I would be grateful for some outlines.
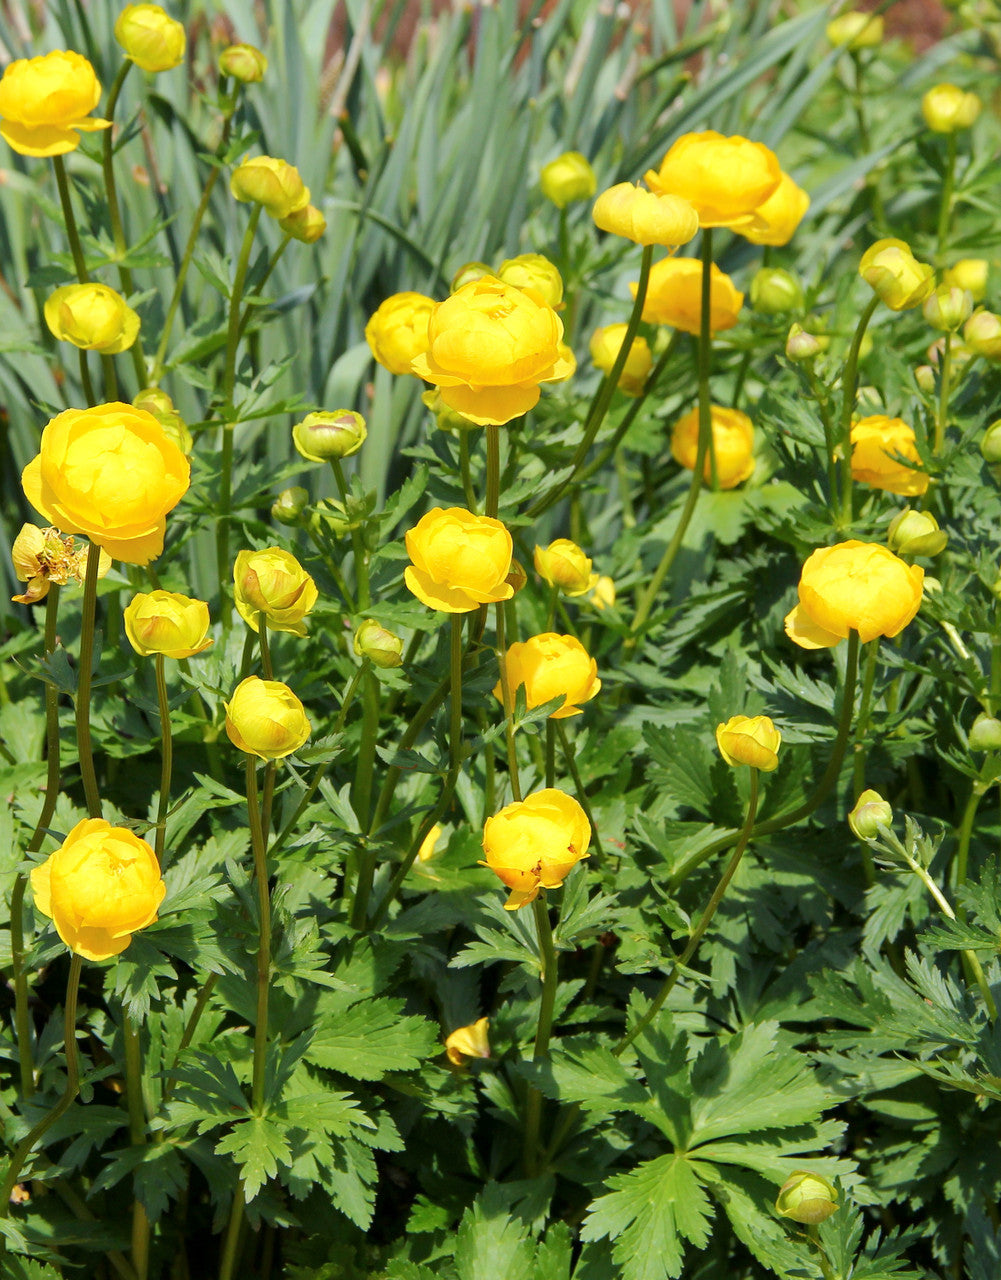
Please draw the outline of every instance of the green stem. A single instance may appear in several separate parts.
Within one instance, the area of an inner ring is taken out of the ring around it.
[[[604,852],[597,827],[586,791],[577,765],[575,749],[566,732],[562,719],[548,722],[555,724],[567,766],[573,780],[577,798],[590,823],[596,856],[595,860],[598,865],[602,865],[604,861]]]
[[[513,718],[514,704],[506,663],[506,619],[503,602],[496,604],[495,609],[499,667],[503,709],[505,717],[505,737],[509,779],[513,801],[521,802],[522,797],[519,775]]]
[[[363,713],[360,739],[353,792],[353,806],[362,831],[369,831],[375,760],[375,750],[378,743],[378,728],[380,717],[379,685],[367,658],[362,665],[365,672],[362,685]]]
[[[533,1061],[542,1061],[548,1057],[558,979],[557,960],[545,892],[541,889],[533,904],[533,908],[537,932],[541,967],[541,980],[542,986],[538,1020],[533,1053]],[[529,1086],[526,1097],[524,1143],[524,1160],[526,1176],[533,1177],[537,1169],[539,1134],[542,1110],[542,1094],[535,1086]]]
[[[88,406],[93,408],[98,402],[94,391],[87,359],[87,352],[81,348],[78,353],[81,384]]]
[[[232,1280],[234,1270],[239,1259],[239,1247],[245,1207],[245,1195],[244,1184],[241,1177],[235,1193],[220,1262],[219,1280]]]
[[[355,527],[352,521],[350,532],[353,550],[357,605],[359,612],[368,609],[370,604],[370,593],[368,563],[368,558],[361,529]],[[340,497],[345,509],[345,514],[350,518],[348,511],[349,495],[340,459],[333,457],[330,461]]]
[[[55,155],[52,159],[65,225],[76,272],[80,283],[88,283],[90,278],[86,266],[78,230],[73,210],[64,161],[62,155]]]
[[[131,1146],[146,1146],[146,1120],[142,1092],[141,1049],[138,1028],[133,1026],[127,1012],[123,1011],[122,1025],[124,1048],[126,1096]],[[149,1258],[150,1224],[144,1207],[138,1198],[134,1196],[132,1219],[132,1265],[139,1280],[146,1280],[148,1274]]]
[[[276,268],[280,259],[292,239],[291,233],[286,233],[278,248],[272,256],[264,273],[256,287],[259,295],[263,290],[267,282]],[[251,316],[255,310],[261,309],[248,304],[245,308],[240,320],[239,329],[239,337],[243,336]]]
[[[255,757],[248,755],[246,762],[246,783],[247,807],[258,899],[259,939],[257,962],[257,996],[253,1056],[251,1105],[255,1115],[263,1114],[268,1026],[269,985],[271,955],[271,918],[265,835],[262,825],[257,785]]]
[[[546,723],[545,762],[545,788],[554,788],[556,775],[555,764],[556,726],[551,716]]]
[[[952,369],[952,333],[948,332],[944,335],[942,359],[939,381],[939,391],[935,426],[934,451],[936,456],[940,456],[943,449],[948,421],[948,409]]]
[[[850,527],[853,518],[852,499],[852,444],[851,440],[852,414],[855,407],[859,354],[866,329],[880,301],[875,293],[862,313],[852,341],[842,378],[842,403],[839,434],[842,452],[842,521],[838,528]]]
[[[705,440],[705,450],[708,454],[710,469],[710,484],[714,491],[718,489],[718,479],[714,436],[712,429],[711,412],[710,377],[712,350],[711,310],[712,264],[712,228],[704,228],[702,232],[701,257],[700,333],[697,353],[699,448]],[[695,467],[698,471],[698,459]]]
[[[944,267],[948,249],[955,182],[955,171],[957,155],[956,133],[948,133],[946,140],[947,149],[946,164],[938,219],[936,264],[939,268]]]
[[[470,461],[469,432],[465,430],[459,430],[459,457],[461,481],[468,511],[478,513],[476,496],[472,483]]]
[[[211,972],[199,990],[194,1007],[186,1025],[170,1068],[165,1076],[162,1094],[161,1106],[165,1106],[171,1096],[175,1081],[173,1073],[181,1057],[192,1041],[197,1026],[206,1008],[219,975]]]
[[[169,806],[173,754],[171,725],[168,694],[165,675],[165,657],[158,653],[155,658],[155,673],[161,729],[162,760],[155,839],[155,854],[162,871],[164,864],[164,855],[166,824]]]
[[[857,800],[865,787],[866,749],[864,740],[869,726],[872,704],[872,699],[879,648],[879,637],[869,642],[864,669],[860,707],[856,725],[854,745],[853,778],[853,799]],[[863,843],[863,862],[866,885],[871,888],[875,883],[875,869],[871,852],[868,846]]]
[[[832,515],[836,513],[839,492],[836,454],[837,442],[825,388],[821,384],[811,363],[807,362],[805,366],[805,372],[813,397],[821,416],[824,432],[826,454],[829,495],[829,507]]]
[[[969,851],[973,828],[980,801],[986,789],[981,782],[974,782],[957,831],[957,847],[955,857],[954,883],[957,888],[965,884],[967,880]]]
[[[865,110],[865,101],[863,89],[863,67],[861,58],[858,53],[852,52],[851,57],[853,68],[852,100],[856,117],[859,139],[863,154],[868,154],[873,150]],[[871,195],[871,208],[873,220],[881,227],[886,226],[886,215],[878,185],[878,179],[875,173],[871,172],[867,175],[866,183]]]
[[[274,676],[267,630],[267,621],[264,613],[257,612],[259,645],[260,649],[262,668],[265,680],[273,682]]]
[[[80,654],[75,711],[76,734],[81,772],[89,817],[96,818],[103,816],[92,751],[90,728],[90,710],[96,606],[96,592],[100,562],[100,549],[96,543],[90,543],[88,551],[82,608]]]
[[[450,687],[450,676],[446,675],[439,682],[426,701],[418,710],[400,741],[398,751],[405,751],[411,747],[421,731],[448,694]],[[388,770],[378,797],[374,816],[369,830],[373,832],[378,831],[388,812],[399,779],[403,771],[399,766],[393,766]]]
[[[500,466],[499,427],[488,423],[486,427],[486,452],[487,456],[486,469],[485,515],[496,519],[499,506]]]

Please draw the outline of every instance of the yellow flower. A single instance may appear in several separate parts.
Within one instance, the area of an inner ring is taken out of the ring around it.
[[[963,338],[965,345],[975,354],[993,361],[1001,360],[1001,316],[986,310],[977,310],[964,325]]]
[[[300,454],[312,462],[322,462],[351,456],[359,450],[367,437],[367,429],[365,421],[361,414],[347,409],[311,413],[301,422],[295,425],[292,430],[293,443]]]
[[[464,1066],[468,1058],[490,1058],[490,1049],[488,1038],[489,1018],[483,1017],[472,1024],[457,1028],[446,1037],[445,1046],[449,1061],[456,1066]]]
[[[512,892],[504,905],[507,910],[515,910],[534,900],[542,888],[558,888],[575,865],[589,854],[590,828],[586,814],[577,800],[561,791],[550,788],[533,793],[520,802],[512,803],[487,820],[484,829],[483,846],[487,865]]]
[[[644,179],[653,192],[681,196],[693,206],[703,227],[727,227],[740,232],[758,224],[757,212],[779,186],[783,174],[776,156],[764,145],[739,136],[726,137],[714,131],[688,133],[676,140],[665,156],[658,171],[647,171]]]
[[[779,184],[774,193],[756,210],[756,222],[751,226],[740,229],[740,234],[753,243],[761,245],[780,246],[787,244],[797,229],[809,207],[810,201],[808,194],[783,172]]]
[[[428,324],[436,303],[430,297],[414,292],[402,292],[390,296],[379,307],[369,320],[365,328],[365,337],[376,361],[395,374],[410,374],[412,360],[426,351],[428,346]]]
[[[940,528],[936,519],[930,512],[914,510],[907,506],[893,518],[887,530],[886,543],[892,551],[902,555],[926,556],[933,557],[941,553],[948,544],[949,534]]]
[[[753,452],[754,433],[751,419],[740,410],[711,405],[710,413],[718,483],[721,489],[732,489],[750,477],[756,467]],[[676,461],[687,469],[694,469],[697,453],[699,429],[699,409],[695,407],[676,422],[672,432],[671,452]],[[711,459],[707,450],[702,476],[708,483],[711,479]]]
[[[78,348],[94,350],[109,355],[122,353],[135,342],[140,326],[139,316],[114,289],[101,283],[68,284],[55,290],[45,301],[44,314],[47,326],[57,339],[70,342]]]
[[[442,829],[439,824],[435,824],[428,833],[422,842],[418,852],[418,860],[423,863],[431,860],[434,856],[436,844],[442,833]]]
[[[170,18],[161,6],[154,4],[130,4],[119,14],[114,27],[115,38],[126,54],[138,67],[149,72],[161,72],[177,66],[183,61],[186,47],[186,33],[182,24]]]
[[[540,174],[540,183],[543,195],[560,209],[572,202],[590,199],[596,190],[596,177],[592,166],[580,152],[570,151],[561,155],[543,167]]]
[[[42,56],[14,61],[8,64],[0,81],[0,134],[16,152],[31,156],[52,156],[74,151],[80,143],[78,131],[87,132],[109,128],[112,121],[89,117],[100,98],[102,89],[90,62],[78,53],[58,50]]]
[[[570,597],[580,596],[587,592],[597,579],[591,572],[592,562],[578,545],[569,539],[557,539],[544,548],[536,544],[534,551],[534,566],[539,575],[552,587],[557,588]]]
[[[421,601],[433,609],[449,613],[469,612],[481,604],[498,602],[512,598],[513,588],[506,580],[511,568],[513,541],[503,522],[455,507],[447,509],[436,508],[424,515],[415,527],[405,534],[406,548],[413,564],[404,571],[407,588]]]
[[[933,132],[949,134],[971,126],[980,114],[982,103],[977,94],[966,92],[951,83],[942,83],[927,91],[922,98],[921,109],[925,122]]]
[[[403,661],[403,642],[401,638],[388,630],[372,619],[364,619],[358,627],[353,638],[353,650],[358,657],[365,657],[376,666],[384,669],[400,667]],[[434,831],[441,830],[435,826]]]
[[[563,325],[556,313],[534,289],[519,289],[488,276],[467,284],[434,308],[429,322],[427,351],[413,359],[411,368],[419,377],[438,386],[444,403],[475,423],[501,425],[529,411],[539,401],[539,383],[561,380],[574,371],[573,357],[563,343]]]
[[[311,733],[311,725],[300,701],[288,686],[281,682],[264,680],[252,675],[241,682],[233,692],[230,702],[226,704],[225,729],[230,740],[239,750],[266,760],[277,760],[292,754],[305,743]]]
[[[943,284],[936,287],[924,301],[922,308],[925,319],[935,328],[944,332],[956,332],[973,313],[973,298],[970,292],[957,286]]]
[[[757,311],[766,315],[777,315],[792,311],[802,311],[805,303],[803,288],[797,277],[790,272],[781,268],[761,267],[750,282],[750,299],[752,307]]]
[[[823,1176],[806,1171],[796,1171],[781,1187],[775,1205],[777,1213],[799,1223],[811,1225],[822,1223],[836,1211],[838,1206],[838,1197],[834,1186]]]
[[[601,193],[595,203],[592,212],[594,222],[601,229],[643,245],[679,246],[691,240],[699,229],[699,216],[688,201],[679,196],[648,191],[624,181]]]
[[[923,494],[930,484],[928,475],[897,460],[895,454],[912,461],[920,468],[921,464],[915,442],[915,432],[903,419],[873,415],[860,420],[851,427],[852,450],[851,467],[852,475],[856,481],[878,489],[909,496]]]
[[[616,600],[616,591],[614,581],[609,575],[598,575],[590,592],[589,598],[594,607],[600,611],[610,607],[614,607]]]
[[[230,76],[244,84],[260,82],[265,74],[268,64],[266,56],[254,46],[242,42],[228,46],[219,54],[218,67],[222,74]]]
[[[633,340],[617,384],[622,393],[632,396],[638,396],[642,393],[653,362],[649,345],[644,337],[637,335]],[[596,329],[590,340],[589,348],[593,363],[606,374],[610,373],[617,358],[628,327],[627,323],[617,323]]]
[[[142,656],[160,655],[176,659],[188,658],[202,652],[214,642],[207,635],[209,624],[208,603],[159,589],[147,594],[136,594],[122,613],[126,634],[135,651]]]
[[[89,960],[102,961],[127,949],[133,933],[154,922],[166,889],[154,851],[147,842],[126,828],[112,826],[105,819],[83,819],[70,831],[62,845],[30,873],[36,909],[53,920],[60,938],[71,950]]]
[[[115,559],[128,563],[145,564],[162,553],[167,514],[187,491],[190,478],[189,462],[151,414],[124,403],[114,402],[83,410],[69,409],[54,417],[42,431],[39,454],[23,469],[22,485],[29,502],[51,523],[64,532],[85,534]]]
[[[896,311],[912,308],[924,301],[934,287],[934,272],[930,265],[920,263],[913,256],[906,242],[892,238],[884,238],[873,244],[862,256],[858,272],[887,306]]]
[[[853,833],[862,840],[874,840],[879,836],[879,826],[891,827],[893,820],[892,806],[875,790],[867,789],[861,792],[852,811],[848,815],[848,823]]]
[[[908,565],[882,545],[851,540],[812,552],[803,568],[799,585],[799,603],[785,619],[785,630],[791,640],[806,649],[833,647],[854,629],[864,643],[881,636],[894,637],[914,618],[921,603],[924,573],[920,567]]]
[[[702,264],[698,258],[668,258],[653,265],[641,319],[650,323],[668,325],[696,335],[701,331]],[[734,285],[730,277],[711,263],[710,282],[710,332],[714,333],[731,328],[737,323],[744,296]],[[638,286],[630,281],[630,291],[635,299]]]
[[[26,591],[11,598],[14,603],[34,604],[46,597],[51,583],[61,586],[72,580],[81,585],[84,581],[88,551],[87,545],[76,551],[73,536],[62,536],[56,528],[42,529],[30,523],[24,523],[11,548],[12,562],[17,578],[28,583]],[[98,578],[104,578],[111,566],[111,558],[102,549],[99,554]]]
[[[243,550],[238,553],[234,567],[234,600],[241,617],[254,632],[259,631],[259,614],[263,616],[269,630],[287,632],[304,637],[307,630],[303,620],[312,610],[318,600],[318,592],[314,581],[291,553],[278,546],[256,551]]]
[[[884,21],[882,16],[858,11],[849,11],[832,20],[826,27],[826,36],[832,47],[847,47],[851,52],[879,45],[884,39]]]
[[[296,210],[285,217],[279,219],[279,227],[298,241],[307,244],[315,243],[326,232],[327,222],[322,212],[312,204],[308,204],[304,207]]]
[[[147,387],[140,390],[132,400],[133,406],[152,414],[160,424],[168,438],[179,447],[186,456],[191,454],[194,442],[186,424],[176,409],[170,396],[157,387]]]
[[[297,169],[282,159],[266,156],[244,159],[230,177],[230,190],[236,200],[260,204],[274,219],[281,220],[309,205],[310,191],[304,184]]]
[[[781,735],[769,717],[763,715],[752,717],[738,715],[717,726],[715,733],[717,745],[725,762],[730,766],[747,765],[765,772],[773,771],[777,766]]]
[[[967,290],[971,295],[974,302],[981,302],[986,295],[989,270],[989,263],[985,258],[959,259],[954,265],[942,272],[942,284]]]
[[[574,636],[546,632],[510,645],[505,656],[500,659],[504,664],[512,705],[519,687],[525,687],[526,706],[531,709],[563,695],[564,701],[561,707],[551,713],[550,719],[559,719],[583,713],[581,704],[591,700],[601,689],[596,662]],[[503,703],[502,684],[499,680],[493,691],[494,696]]]
[[[520,255],[502,262],[495,275],[504,283],[520,288],[531,288],[541,295],[547,304],[555,309],[561,308],[563,298],[563,280],[557,267],[551,261],[541,254],[532,253]]]

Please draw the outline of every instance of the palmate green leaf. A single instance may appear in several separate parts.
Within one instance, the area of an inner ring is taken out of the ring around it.
[[[534,1252],[531,1241],[525,1238],[525,1227],[500,1206],[492,1213],[482,1204],[486,1196],[482,1196],[464,1214],[457,1232],[454,1260],[458,1280],[494,1280],[503,1276],[529,1276]]]
[[[676,1153],[644,1162],[632,1171],[612,1177],[606,1184],[612,1191],[594,1200],[581,1231],[581,1240],[594,1241],[607,1237],[613,1240],[613,1257],[622,1268],[623,1280],[668,1280],[681,1274],[684,1239],[701,1249],[709,1239],[712,1214],[710,1202],[698,1176],[699,1172],[712,1178],[712,1169]]]
[[[287,1123],[270,1115],[254,1115],[239,1122],[214,1147],[216,1155],[231,1155],[239,1166],[247,1201],[252,1201],[266,1181],[277,1175],[279,1164],[290,1164],[291,1148]]]
[[[714,789],[711,774],[714,757],[702,735],[684,728],[667,728],[646,724],[644,728],[644,738],[651,757],[657,768],[651,771],[651,779],[661,791],[665,791],[681,804],[688,805],[703,815],[709,815],[713,807]]]
[[[149,1145],[127,1147],[114,1153],[92,1184],[90,1194],[113,1187],[128,1175],[135,1180],[131,1184],[144,1206],[151,1221],[156,1222],[187,1183],[187,1173],[178,1150],[172,1144],[154,1143]]]
[[[61,1280],[61,1273],[46,1263],[10,1254],[5,1260],[4,1267],[4,1274],[5,1280]]]
[[[583,1109],[609,1113],[625,1110],[644,1104],[648,1097],[646,1089],[604,1045],[595,1043],[592,1036],[564,1037],[554,1046],[549,1061],[521,1061],[516,1067],[517,1072],[547,1096],[564,1104],[579,1103]]]
[[[306,1061],[313,1065],[344,1073],[356,1079],[379,1080],[389,1073],[414,1070],[437,1049],[438,1031],[428,1020],[418,1016],[402,1016],[404,1000],[380,998],[356,1003],[341,993],[322,996],[319,1005],[317,1030],[305,1054]]]
[[[770,1210],[776,1192],[754,1174],[740,1169],[728,1169],[719,1173],[712,1187],[713,1196],[722,1205],[735,1235],[763,1266],[783,1277],[799,1265],[805,1268],[800,1274],[818,1280],[822,1275],[820,1267],[814,1264],[807,1245],[797,1245],[789,1236],[787,1229]]]

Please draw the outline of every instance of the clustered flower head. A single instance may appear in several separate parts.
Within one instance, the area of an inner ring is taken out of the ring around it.
[[[559,887],[576,864],[588,855],[590,827],[586,814],[576,799],[557,789],[547,788],[509,805],[487,820],[482,837],[486,864],[511,891],[505,905],[506,910],[515,910],[535,900],[542,889]]]

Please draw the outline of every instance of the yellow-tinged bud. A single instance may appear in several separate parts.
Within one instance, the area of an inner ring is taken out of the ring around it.
[[[540,174],[540,183],[543,195],[560,209],[572,202],[590,199],[595,194],[597,183],[595,173],[589,162],[580,152],[570,150],[544,166]]]
[[[889,308],[898,311],[912,308],[924,301],[934,287],[934,272],[931,266],[917,261],[905,241],[892,238],[885,238],[876,242],[863,254],[859,268],[860,274]]]
[[[480,425],[452,409],[442,401],[440,392],[436,387],[421,393],[421,400],[434,416],[438,428],[445,431],[461,431],[475,428]]]
[[[826,38],[833,47],[846,47],[853,52],[880,45],[884,38],[884,21],[882,16],[856,11],[850,11],[832,20],[826,27]]]
[[[599,610],[614,607],[616,600],[616,591],[614,581],[609,575],[599,575],[596,579],[590,592],[590,602]]]
[[[292,754],[305,743],[311,733],[311,726],[300,701],[286,684],[275,681],[266,681],[252,675],[241,682],[234,691],[230,701],[226,705],[225,728],[230,741],[240,750],[265,760],[277,760]]]
[[[360,657],[366,658],[376,666],[382,668],[393,668],[401,666],[403,661],[403,642],[401,638],[388,630],[372,619],[364,619],[354,634],[353,643],[354,652]]]
[[[761,268],[752,279],[750,287],[750,298],[753,309],[765,315],[776,315],[791,311],[802,311],[805,303],[803,288],[798,278],[789,271],[779,268]]]
[[[279,219],[280,228],[301,243],[311,244],[315,242],[326,232],[327,222],[322,212],[312,204],[307,204],[304,208],[298,209],[287,216]]]
[[[877,838],[880,826],[890,827],[893,820],[893,811],[891,806],[876,790],[866,789],[859,796],[855,806],[848,816],[848,823],[854,834],[863,841],[870,841]]]
[[[115,290],[104,284],[91,282],[84,284],[73,284],[59,287],[45,300],[44,313],[47,326],[58,340],[67,341],[81,349],[94,350],[107,355],[119,354],[133,345],[139,332],[140,323],[138,315]]]
[[[275,219],[280,220],[309,205],[310,194],[297,169],[282,159],[268,156],[259,156],[243,160],[230,177],[230,190],[236,200],[259,204]]]
[[[718,748],[726,763],[732,766],[745,765],[767,772],[773,771],[777,766],[781,735],[768,716],[749,717],[738,714],[723,724],[718,725],[715,734]]]
[[[318,601],[318,592],[313,580],[292,554],[278,546],[256,551],[244,550],[238,553],[234,567],[234,599],[238,612],[252,630],[259,631],[259,616],[263,615],[268,629],[304,636],[307,629],[303,621]]]
[[[495,274],[500,280],[519,288],[532,288],[542,296],[549,305],[555,309],[561,309],[564,288],[562,278],[558,269],[551,261],[541,254],[531,253],[521,255],[503,262]]]
[[[808,332],[798,323],[794,323],[790,328],[787,338],[785,352],[788,359],[797,362],[803,362],[814,359],[825,348],[818,337]]]
[[[450,286],[450,293],[454,293],[467,284],[480,280],[487,276],[493,276],[495,272],[486,264],[479,261],[471,261],[462,265],[453,276]]]
[[[976,94],[964,91],[955,85],[945,83],[935,86],[926,92],[922,99],[921,111],[927,125],[934,132],[948,134],[970,127],[980,114],[982,103]]]
[[[649,345],[644,337],[637,335],[633,340],[617,384],[619,389],[629,396],[638,396],[642,393],[653,362],[653,358]],[[594,365],[608,375],[611,371],[619,354],[628,328],[627,323],[617,323],[597,329],[590,339],[589,349]]]
[[[816,1225],[823,1222],[834,1214],[838,1207],[838,1196],[834,1187],[824,1176],[806,1171],[796,1171],[780,1189],[775,1205],[777,1213],[801,1224]]]
[[[266,56],[257,48],[248,44],[238,43],[229,46],[220,53],[218,61],[219,71],[244,84],[260,82],[265,74],[268,64]]]
[[[942,282],[947,285],[969,290],[975,303],[979,303],[986,296],[989,271],[988,260],[976,258],[958,260],[952,267],[945,269],[942,273]]]
[[[345,409],[310,413],[304,420],[293,427],[292,432],[293,443],[300,454],[308,460],[319,463],[333,459],[339,459],[351,456],[359,450],[367,437],[365,420],[360,413]]]
[[[979,310],[973,314],[965,324],[963,332],[963,342],[973,353],[992,361],[1001,361],[1001,316],[986,310]]]
[[[980,447],[982,455],[987,462],[991,464],[1001,463],[1001,418],[990,425],[986,430],[981,440]]]
[[[624,181],[601,193],[595,203],[592,212],[594,222],[601,229],[643,245],[679,246],[690,241],[699,229],[699,216],[690,203],[680,196],[669,194],[658,194]]]
[[[504,905],[506,910],[517,910],[537,898],[542,889],[559,887],[576,864],[587,856],[591,830],[587,815],[576,799],[557,789],[549,788],[527,795],[523,801],[511,803],[487,820],[484,827],[483,844],[486,863],[511,891]]]
[[[193,440],[186,424],[177,411],[169,395],[156,387],[148,387],[139,391],[132,401],[133,406],[146,411],[154,416],[170,439],[179,447],[186,456],[190,456],[193,446]]]
[[[214,642],[207,634],[209,623],[209,612],[207,603],[176,593],[160,590],[135,595],[122,614],[126,634],[133,648],[142,656],[160,655],[176,659],[189,658],[201,652]]]
[[[161,6],[154,4],[129,4],[119,15],[114,26],[114,37],[129,58],[144,71],[159,72],[173,68],[183,61],[186,45],[186,34],[182,24],[169,17]]]
[[[536,544],[534,552],[534,565],[537,572],[550,586],[558,589],[568,596],[573,597],[585,594],[596,581],[596,575],[591,574],[592,561],[576,543],[568,539],[557,539],[544,548]]]
[[[927,394],[934,394],[936,383],[934,368],[930,365],[926,364],[918,366],[914,369],[915,382],[920,389]]]
[[[968,745],[971,750],[982,751],[996,751],[1001,750],[1001,721],[985,712],[977,716],[970,730],[968,738]]]
[[[436,823],[430,830],[422,842],[418,851],[418,860],[423,863],[430,861],[434,856],[436,844],[442,833],[442,829],[440,825]]]
[[[309,492],[301,486],[293,486],[282,491],[271,508],[271,515],[281,524],[291,526],[298,524],[303,513],[309,502]]]
[[[969,291],[956,286],[940,285],[925,299],[922,310],[926,320],[935,328],[947,332],[954,332],[970,318],[973,308],[973,296]]]
[[[930,512],[913,510],[908,506],[895,517],[888,528],[887,542],[891,550],[902,555],[925,556],[932,557],[942,553],[950,539],[948,533],[940,529],[936,518]]]
[[[490,1057],[490,1047],[488,1041],[489,1018],[483,1017],[472,1024],[458,1028],[448,1035],[445,1041],[445,1047],[449,1061],[456,1066],[464,1066],[469,1058],[478,1058],[485,1059]]]

